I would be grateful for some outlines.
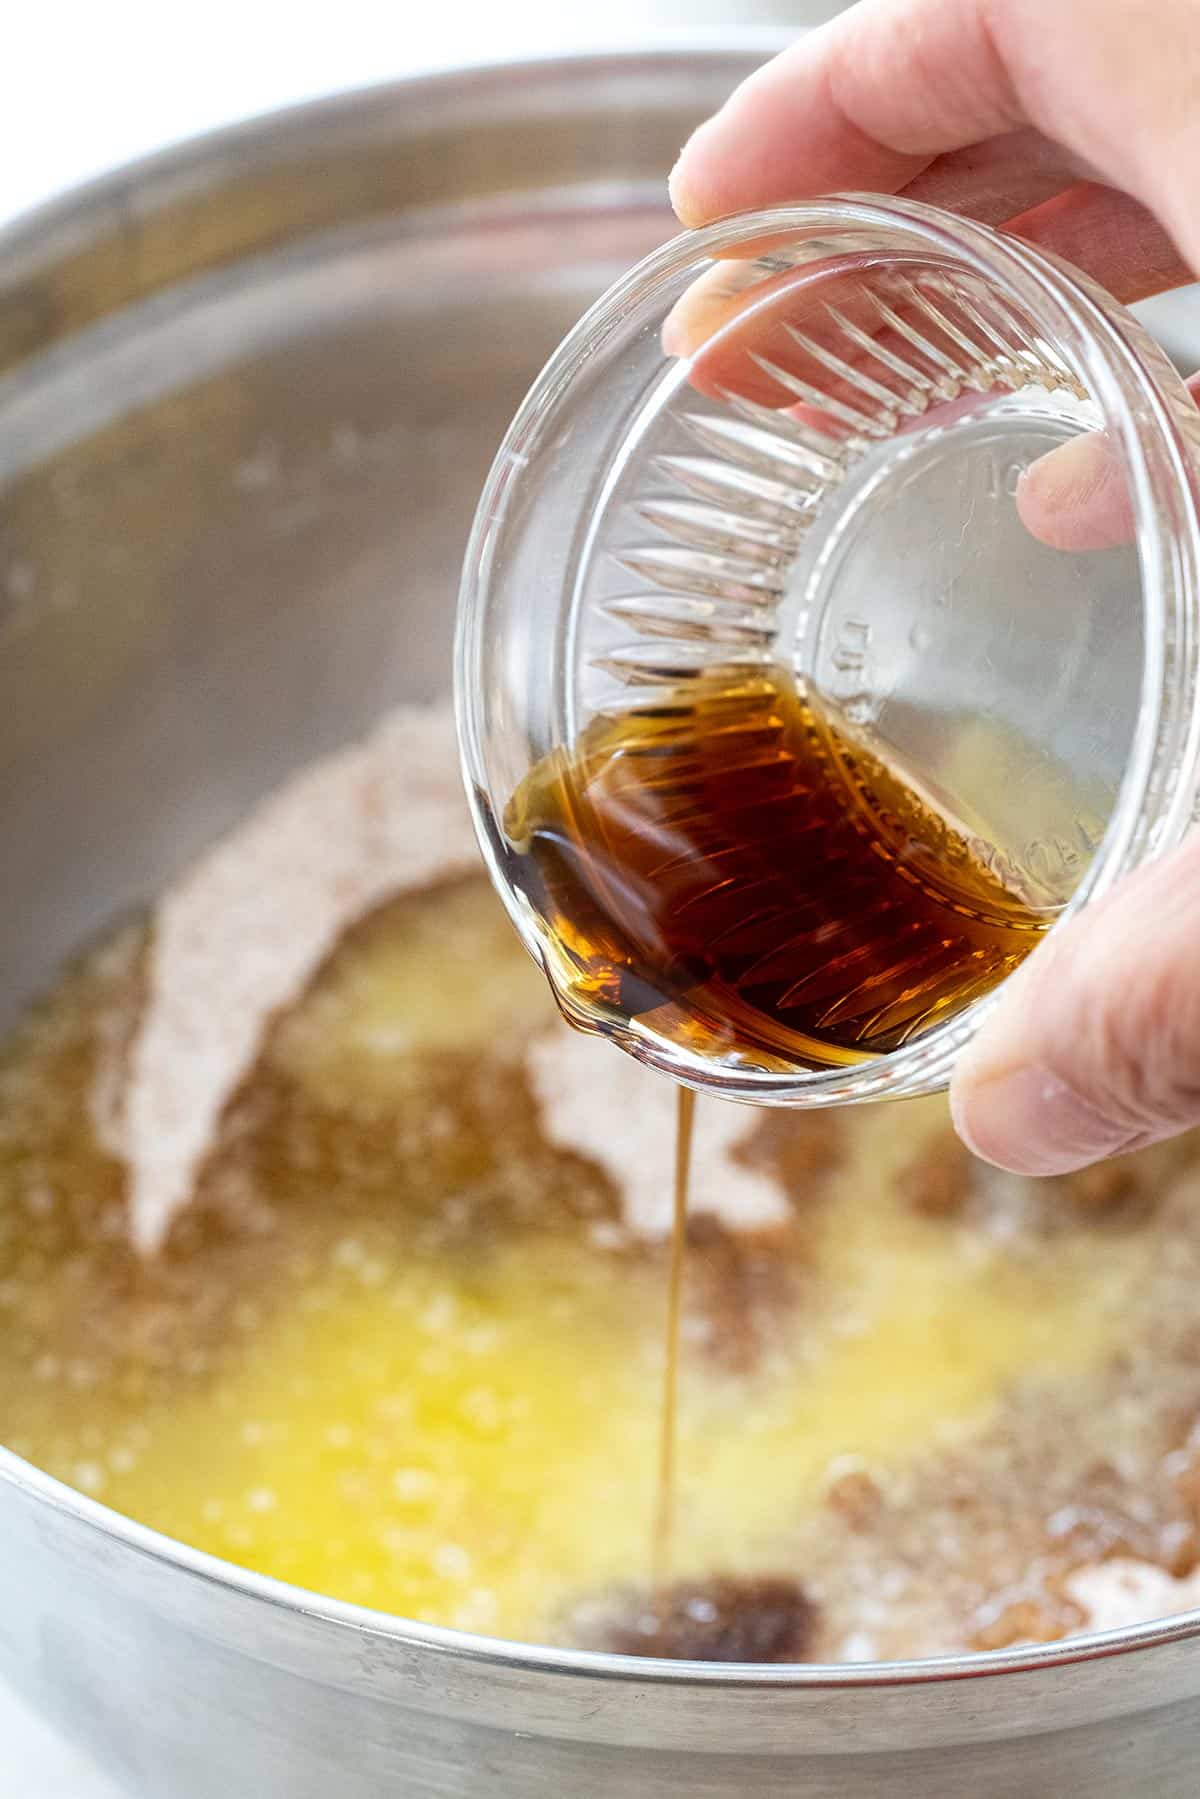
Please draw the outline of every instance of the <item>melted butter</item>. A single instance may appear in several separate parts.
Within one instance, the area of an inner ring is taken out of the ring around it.
[[[311,1589],[421,1619],[526,1639],[551,1638],[579,1596],[648,1574],[660,1401],[664,1275],[662,1258],[603,1248],[586,1223],[442,1243],[411,1228],[403,1158],[385,1208],[346,1208],[292,1257],[270,1304],[258,1309],[252,1278],[234,1310],[237,1339],[209,1358],[147,1376],[130,1357],[100,1375],[57,1350],[55,1308],[80,1304],[78,1251],[40,1252],[41,1304],[15,1304],[22,1323],[0,1338],[0,1434],[27,1456],[132,1516],[220,1556]],[[862,1109],[847,1125],[847,1157],[828,1181],[806,1236],[801,1298],[775,1325],[768,1352],[747,1372],[730,1372],[698,1342],[695,1316],[681,1362],[675,1574],[779,1569],[792,1534],[820,1505],[831,1467],[848,1455],[884,1471],[981,1428],[1015,1383],[1082,1376],[1105,1359],[1144,1277],[1146,1252],[1138,1236],[1076,1231],[1038,1240],[971,1222],[917,1216],[895,1178],[945,1122],[940,1104]],[[272,1056],[305,1105],[334,1110],[351,1102],[382,1118],[411,1099],[415,1070],[450,1049],[512,1060],[530,1031],[548,1024],[546,997],[481,881],[425,906],[393,908],[386,927],[349,946],[279,1033]],[[0,1162],[11,1268],[34,1219],[18,1180],[36,1146]],[[565,1191],[580,1175],[565,1157],[555,1177]],[[200,1263],[215,1253],[207,1236],[187,1252]],[[662,1142],[663,1181],[670,1180],[671,1142]],[[80,1006],[69,984],[59,1004]]]

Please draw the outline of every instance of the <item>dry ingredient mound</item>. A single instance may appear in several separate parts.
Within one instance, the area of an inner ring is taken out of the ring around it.
[[[254,1065],[270,1021],[298,998],[347,929],[385,899],[476,865],[477,851],[460,781],[452,710],[447,707],[396,709],[364,740],[299,772],[171,885],[155,908],[138,1017],[96,1079],[92,1116],[101,1141],[126,1167],[130,1236],[143,1255],[156,1252],[194,1189],[227,1104]]]
[[[603,1168],[620,1196],[624,1227],[635,1237],[663,1239],[670,1234],[673,1205],[671,1182],[663,1179],[664,1147],[673,1141],[676,1102],[674,1083],[597,1038],[563,1026],[531,1040],[524,1063],[548,1142],[588,1158]],[[779,1172],[749,1165],[748,1152],[763,1120],[759,1109],[702,1098],[696,1110],[689,1212],[712,1216],[731,1231],[755,1231],[786,1223],[792,1210]]]

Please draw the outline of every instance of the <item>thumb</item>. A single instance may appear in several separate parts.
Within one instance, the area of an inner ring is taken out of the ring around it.
[[[1044,944],[1005,986],[994,1011],[956,1068],[950,1095],[955,1125],[964,1142],[983,1159],[1019,1174],[1064,1174],[1116,1153],[1140,1148],[1200,1123],[1200,834],[1197,830],[1174,853],[1134,873]]]
[[[1017,509],[1028,531],[1052,547],[1073,551],[1112,547],[1133,537],[1133,512],[1122,465],[1107,437],[1099,433],[1090,433],[1070,439],[1030,464],[1017,489]],[[1194,400],[1200,403],[1200,375],[1192,375],[1187,384]]]

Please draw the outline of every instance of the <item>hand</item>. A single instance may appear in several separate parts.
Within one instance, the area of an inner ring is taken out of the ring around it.
[[[682,222],[696,226],[737,211],[840,190],[898,192],[1002,226],[1075,262],[1127,303],[1192,280],[1200,251],[1200,0],[866,0],[761,69],[690,139],[671,177],[671,195]],[[1153,1142],[1200,1122],[1200,839],[1198,832],[1173,854],[1139,871],[1043,946],[1005,987],[996,1009],[956,1071],[950,1101],[963,1139],[984,1158],[1019,1172],[1053,1175]],[[1116,541],[1129,530],[1122,484],[1098,439],[1081,438],[1030,469],[1017,496],[1022,516],[1036,534],[1070,549]],[[673,323],[680,339],[712,330],[701,305]]]

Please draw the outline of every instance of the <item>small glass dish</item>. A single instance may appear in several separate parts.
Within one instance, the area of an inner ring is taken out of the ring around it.
[[[1120,874],[1176,844],[1196,814],[1200,744],[1200,417],[1174,368],[1130,314],[1072,267],[980,224],[902,200],[847,196],[736,218],[674,240],[609,290],[559,349],[520,409],[493,464],[466,555],[455,672],[466,778],[485,857],[518,931],[547,972],[565,1014],[690,1085],[768,1104],[827,1104],[936,1090],[993,997],[992,991],[935,1015],[894,1048],[831,1069],[731,1053],[699,1034],[663,1029],[654,1011],[597,1012],[580,999],[569,956],[518,878],[511,801],[533,767],[575,743],[591,721],[654,708],[719,671],[783,669],[860,750],[882,762],[1050,928],[1102,894]],[[1095,431],[1123,528],[1047,542],[1026,526],[1017,499],[1024,471],[1067,440]],[[935,865],[945,846],[935,827],[907,849]],[[867,822],[884,843],[895,822],[884,809]]]

